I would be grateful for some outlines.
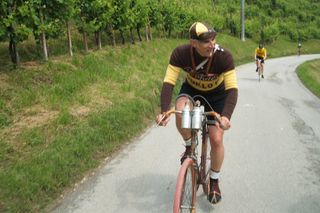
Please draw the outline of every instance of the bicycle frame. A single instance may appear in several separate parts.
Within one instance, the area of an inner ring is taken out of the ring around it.
[[[208,152],[210,144],[210,141],[208,144],[208,124],[206,116],[211,115],[215,117],[218,122],[220,122],[220,115],[213,111],[208,112],[204,112],[204,107],[203,109],[200,114],[203,119],[202,119],[192,117],[191,121],[190,118],[184,118],[189,121],[202,122],[200,126],[196,124],[190,125],[186,125],[191,131],[191,155],[186,158],[180,168],[176,186],[176,189],[174,199],[173,212],[175,213],[187,211],[188,212],[195,212],[196,208],[195,206],[196,202],[196,193],[201,183],[204,192],[206,195],[209,193],[208,184],[209,180],[210,162],[210,152]],[[199,144],[199,132],[203,133],[202,134],[201,141],[201,154],[200,159],[198,158],[197,147]],[[194,116],[199,115],[200,102],[193,109],[191,114]],[[184,113],[184,111],[180,112],[175,111],[175,113]]]

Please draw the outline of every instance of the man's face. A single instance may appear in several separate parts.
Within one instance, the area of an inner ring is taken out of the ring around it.
[[[216,40],[210,38],[203,41],[197,40],[192,40],[191,42],[192,46],[196,49],[199,54],[204,57],[209,57],[213,54],[213,50],[215,46]]]

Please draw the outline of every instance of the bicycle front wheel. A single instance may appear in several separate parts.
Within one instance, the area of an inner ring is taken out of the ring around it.
[[[258,75],[258,80],[260,83],[261,77],[261,68],[259,66]]]
[[[196,172],[193,164],[194,164],[193,160],[190,158],[186,158],[188,159],[185,159],[181,167],[179,172],[177,181],[175,194],[174,198],[173,213],[195,213],[196,193]]]

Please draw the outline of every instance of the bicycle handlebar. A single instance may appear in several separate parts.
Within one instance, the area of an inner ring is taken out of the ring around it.
[[[213,116],[215,120],[219,123],[220,127],[224,130],[226,130],[225,126],[221,123],[221,115],[218,113],[214,111],[209,111],[201,113],[206,116]],[[182,111],[176,110],[174,109],[176,108],[171,108],[171,109],[164,113],[162,118],[161,119],[157,124],[158,127],[159,125],[163,120],[164,119],[174,113],[181,114],[182,114]]]

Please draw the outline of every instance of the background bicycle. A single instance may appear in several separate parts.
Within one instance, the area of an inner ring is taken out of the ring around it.
[[[262,65],[261,60],[262,62],[262,60],[258,58],[255,60],[259,63],[257,63],[257,67],[256,71],[258,75],[258,80],[260,83],[261,78],[264,78],[263,74]]]

